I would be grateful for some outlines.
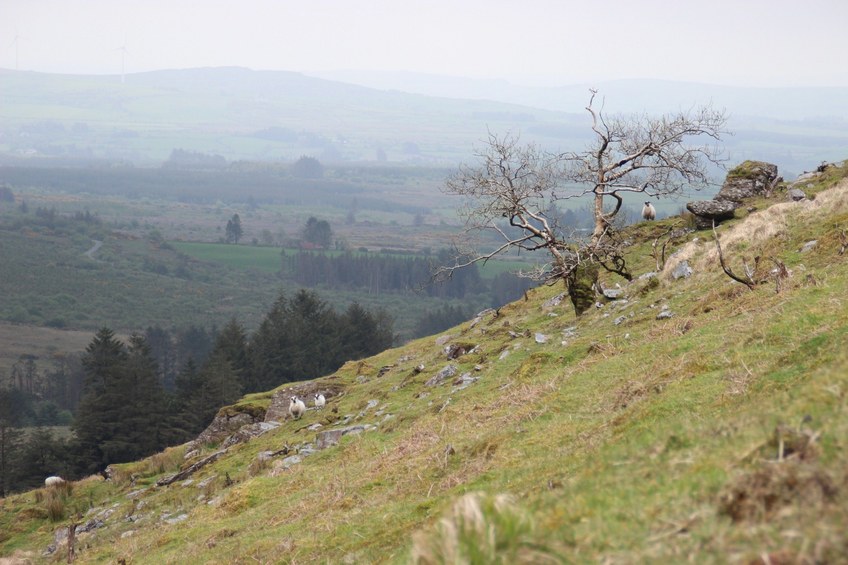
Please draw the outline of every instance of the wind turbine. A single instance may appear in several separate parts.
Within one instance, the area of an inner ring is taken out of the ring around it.
[[[14,46],[15,50],[15,71],[19,70],[19,42],[21,38],[17,32],[17,28],[14,38],[8,46]]]
[[[125,82],[125,59],[128,53],[126,46],[126,39],[122,46],[116,49],[117,51],[121,51],[121,83],[124,84]]]

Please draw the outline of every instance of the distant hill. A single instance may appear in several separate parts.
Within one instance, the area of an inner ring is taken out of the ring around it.
[[[524,140],[535,141],[552,150],[571,150],[584,146],[588,124],[584,109],[587,100],[588,84],[554,88],[526,88],[499,81],[477,81],[410,74],[391,75],[325,74],[332,80],[291,72],[226,67],[159,71],[118,76],[83,76],[0,70],[0,160],[45,158],[58,159],[110,159],[150,165],[165,161],[174,149],[186,149],[234,159],[292,161],[305,154],[330,162],[348,161],[454,165],[473,156],[474,147],[490,133],[520,132]],[[848,88],[755,89],[656,81],[619,81],[599,84],[607,111],[665,113],[709,102],[731,113],[730,129],[736,134],[726,142],[731,160],[765,159],[792,173],[813,168],[821,160],[840,160],[848,150]]]
[[[649,79],[632,79],[575,84],[553,87],[524,86],[503,80],[474,79],[407,72],[371,71],[307,72],[311,76],[379,89],[441,97],[496,101],[565,112],[578,112],[585,106],[587,93],[590,88],[596,88],[607,97],[607,109],[611,111],[660,113],[711,102],[737,116],[779,119],[783,120],[842,121],[848,120],[848,87],[743,87]]]

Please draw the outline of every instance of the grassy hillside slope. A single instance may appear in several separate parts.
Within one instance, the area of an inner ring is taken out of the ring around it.
[[[725,257],[738,273],[743,258],[759,255],[784,262],[790,274],[779,292],[768,282],[751,291],[722,274],[710,232],[688,233],[662,273],[624,286],[624,296],[575,319],[565,300],[555,305],[561,286],[537,288],[527,298],[445,332],[343,367],[333,375],[298,385],[299,394],[321,389],[329,394],[328,406],[231,448],[184,481],[157,487],[156,482],[222,449],[220,442],[204,446],[184,461],[185,446],[115,469],[112,481],[91,478],[75,483],[51,522],[45,489],[0,500],[0,553],[27,562],[64,561],[62,545],[51,557],[41,553],[68,522],[103,524],[77,537],[78,562],[177,563],[352,563],[453,562],[461,555],[473,562],[740,563],[840,562],[848,552],[848,297],[848,253],[844,253],[848,213],[848,181],[841,167],[807,191],[816,198],[798,203],[753,202],[757,209],[719,227]],[[674,219],[632,227],[629,260],[636,274],[652,271],[651,243]],[[249,397],[221,412],[222,421],[240,412],[261,414],[272,404],[273,392]],[[342,436],[338,445],[315,451],[316,433],[359,424],[366,430]],[[669,271],[684,257],[694,269],[692,277],[674,280]],[[450,364],[456,375],[432,386],[427,383]],[[459,346],[469,352],[448,360],[448,345]],[[804,244],[815,238],[818,244],[802,252]],[[287,458],[299,451],[300,463]]]

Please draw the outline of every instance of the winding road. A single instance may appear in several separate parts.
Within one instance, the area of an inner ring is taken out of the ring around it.
[[[103,241],[97,240],[92,240],[95,244],[83,254],[92,260],[97,261],[94,256],[94,255],[100,248],[103,244]]]

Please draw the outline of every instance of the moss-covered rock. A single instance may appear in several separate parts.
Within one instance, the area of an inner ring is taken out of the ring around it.
[[[599,273],[598,265],[594,263],[584,262],[579,265],[574,271],[567,282],[568,291],[570,298],[575,310],[576,315],[580,316],[594,304],[595,300],[595,286],[597,282]]]
[[[779,181],[777,165],[759,161],[747,160],[728,172],[726,179],[719,193],[715,196],[714,200],[719,201],[741,202],[745,199],[755,196],[768,196]]]

